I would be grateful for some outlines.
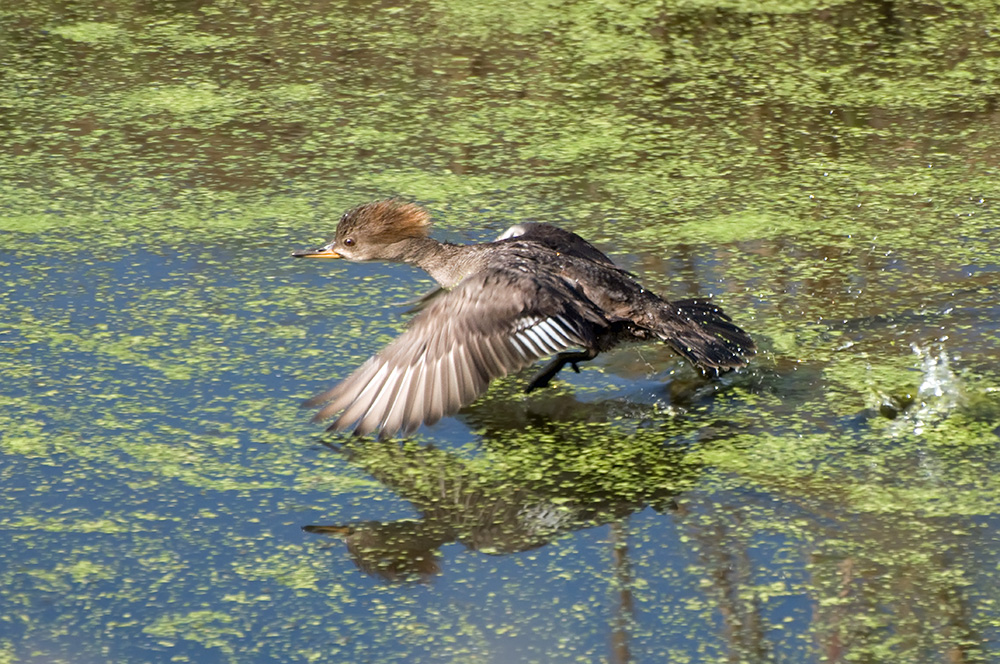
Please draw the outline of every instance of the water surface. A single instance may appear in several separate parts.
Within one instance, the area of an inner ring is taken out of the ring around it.
[[[472,3],[88,2],[38,2],[0,10],[0,464],[0,662],[991,662],[1000,651],[998,434],[1000,430],[1000,219],[995,208],[1000,150],[1000,11],[987,0],[956,3],[708,1],[552,4],[536,7]],[[710,382],[655,345],[621,349],[529,396],[525,376],[506,377],[471,407],[401,444],[325,436],[297,403],[346,375],[404,328],[406,303],[429,288],[427,277],[408,267],[291,260],[288,254],[328,236],[343,208],[391,194],[421,202],[433,212],[441,239],[479,242],[522,220],[556,222],[594,241],[656,292],[675,297],[712,296],[757,339],[761,350],[748,369]]]

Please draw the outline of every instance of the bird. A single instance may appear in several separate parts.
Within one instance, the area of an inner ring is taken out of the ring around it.
[[[399,262],[419,267],[438,283],[438,288],[419,299],[406,331],[334,387],[304,402],[305,407],[319,409],[312,419],[317,422],[333,419],[329,431],[352,430],[359,437],[376,433],[380,439],[411,435],[423,424],[432,425],[480,397],[494,380],[519,371],[545,357],[555,356],[527,385],[528,392],[545,387],[568,364],[579,373],[578,365],[625,342],[662,341],[704,373],[712,375],[745,366],[756,351],[753,339],[708,299],[667,300],[644,288],[637,279],[576,233],[545,223],[517,223],[493,241],[462,246],[430,238],[431,216],[425,208],[405,200],[393,198],[369,202],[347,210],[340,218],[333,239],[322,247],[292,252],[292,257]]]

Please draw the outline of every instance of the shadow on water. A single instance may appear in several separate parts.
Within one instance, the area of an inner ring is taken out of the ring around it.
[[[326,446],[389,488],[418,512],[421,518],[392,521],[365,520],[344,524],[305,526],[305,531],[341,537],[358,569],[388,581],[425,580],[440,572],[438,549],[455,541],[468,549],[496,556],[533,550],[573,531],[616,522],[648,506],[660,513],[675,510],[674,496],[697,481],[699,466],[684,460],[689,448],[671,444],[671,434],[664,429],[644,431],[644,454],[627,460],[630,465],[615,469],[632,479],[622,487],[606,481],[606,467],[587,467],[576,463],[563,465],[560,461],[594,454],[596,446],[607,444],[580,428],[562,426],[544,413],[577,414],[571,421],[609,422],[633,406],[623,401],[583,404],[565,395],[548,400],[543,409],[506,408],[484,414],[475,406],[463,412],[462,418],[485,427],[480,450],[472,458],[429,444],[351,438],[338,444],[327,442]],[[621,431],[614,447],[629,446],[630,434]],[[539,457],[549,457],[547,465],[534,463]],[[647,444],[653,439],[662,441],[657,449]]]
[[[307,525],[304,530],[342,540],[356,568],[387,583],[428,582],[443,572],[441,547],[456,542],[470,551],[499,557],[535,550],[579,530],[607,525],[610,570],[615,600],[609,627],[610,662],[631,662],[631,628],[635,620],[634,573],[629,553],[627,517],[648,508],[658,515],[679,511],[674,498],[698,482],[700,466],[686,459],[690,448],[670,443],[680,429],[694,430],[694,424],[677,426],[672,420],[655,424],[638,435],[620,431],[614,441],[564,424],[568,422],[612,422],[634,407],[626,402],[612,401],[585,404],[565,395],[544,400],[541,409],[518,407],[495,409],[474,406],[462,412],[462,419],[482,430],[481,449],[470,458],[426,443],[350,439],[339,444],[327,443],[327,447],[383,484],[420,514],[418,519],[359,520],[343,524]],[[641,454],[625,457],[613,472],[628,478],[620,484],[608,479],[606,465],[572,462],[595,454],[595,446],[628,447],[634,436],[642,436]]]

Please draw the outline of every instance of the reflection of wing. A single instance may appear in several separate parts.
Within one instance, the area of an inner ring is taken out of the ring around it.
[[[427,299],[407,331],[334,388],[306,402],[306,406],[324,405],[314,419],[328,419],[343,410],[330,429],[346,430],[356,423],[355,432],[361,436],[378,430],[384,439],[401,430],[411,434],[423,422],[432,424],[474,400],[485,391],[492,380],[524,368],[540,358],[572,347],[591,346],[600,330],[609,324],[596,307],[562,279],[543,273],[527,278],[522,270],[501,268],[478,272],[460,283],[455,289]]]

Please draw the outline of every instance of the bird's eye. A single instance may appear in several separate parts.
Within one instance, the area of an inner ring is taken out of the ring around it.
[[[352,238],[346,238],[342,243],[346,246],[352,246],[355,244],[355,240]]]

